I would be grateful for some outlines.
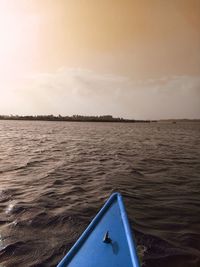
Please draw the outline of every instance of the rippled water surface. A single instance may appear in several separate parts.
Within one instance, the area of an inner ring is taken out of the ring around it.
[[[138,247],[145,267],[155,267],[200,266],[200,123],[190,123],[164,124],[159,123],[145,124],[58,122],[21,121],[0,121],[0,267],[55,266],[68,250],[100,208],[108,196],[115,191],[121,192],[124,198],[131,224],[135,232]]]

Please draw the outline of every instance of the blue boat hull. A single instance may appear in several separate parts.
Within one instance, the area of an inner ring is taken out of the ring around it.
[[[139,263],[136,251],[136,247],[133,240],[127,216],[121,196],[118,192],[111,195],[111,196],[84,232],[68,253],[58,265],[57,267],[109,267],[139,267]]]

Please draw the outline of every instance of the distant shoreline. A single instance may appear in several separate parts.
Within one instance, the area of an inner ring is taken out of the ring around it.
[[[41,115],[29,116],[9,115],[0,115],[0,120],[9,120],[30,121],[56,121],[77,122],[116,122],[121,123],[154,123],[152,122],[160,123],[170,123],[174,124],[182,122],[182,123],[193,122],[200,122],[200,119],[170,119],[150,120],[142,120],[132,119],[116,118],[111,115],[95,116],[85,116],[81,115],[65,116],[57,115],[59,116],[49,115]]]
[[[136,120],[132,119],[116,118],[110,115],[98,116],[86,116],[78,115],[68,116],[64,116],[58,115],[60,116],[48,115],[41,115],[31,116],[27,116],[9,115],[11,116],[4,115],[0,115],[0,120],[11,120],[30,121],[59,121],[78,122],[115,122],[134,123],[144,123],[157,122],[154,120]]]

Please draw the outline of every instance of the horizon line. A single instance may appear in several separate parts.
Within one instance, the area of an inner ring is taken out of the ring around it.
[[[30,118],[36,119],[36,120],[40,118],[43,119],[47,118],[50,119],[68,119],[66,118],[77,120],[82,118],[83,119],[93,119],[102,119],[124,121],[152,121],[150,122],[157,121],[196,121],[200,120],[200,118],[168,118],[162,119],[164,118],[156,119],[141,119],[125,118],[121,117],[123,116],[114,117],[114,116],[109,114],[99,115],[85,115],[77,114],[69,115],[65,115],[57,114],[59,115],[47,114],[27,115],[22,115],[14,114],[16,115],[11,114],[7,115],[8,114],[0,114],[0,119],[7,119],[5,118],[12,119],[10,118],[17,119]]]

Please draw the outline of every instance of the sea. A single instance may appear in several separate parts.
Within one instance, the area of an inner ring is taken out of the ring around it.
[[[129,123],[28,121],[0,121],[0,267],[51,267],[56,266],[78,238],[112,192],[120,192],[123,197],[142,266],[149,267],[200,267],[200,123],[184,122],[170,123]]]

